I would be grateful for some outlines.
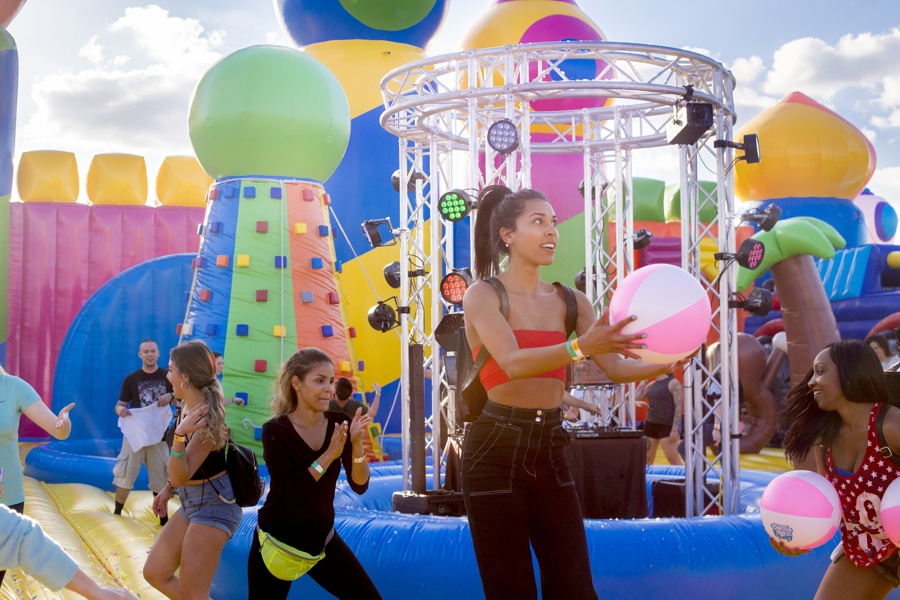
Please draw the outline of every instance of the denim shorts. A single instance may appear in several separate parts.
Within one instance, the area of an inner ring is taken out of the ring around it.
[[[900,553],[895,553],[881,562],[876,564],[871,567],[895,587],[900,586]],[[831,555],[831,559],[834,564],[841,556],[845,554],[843,547],[843,542],[840,542]]]
[[[242,517],[242,509],[234,501],[234,494],[228,474],[226,474],[210,482],[206,480],[203,484],[194,486],[183,486],[179,488],[179,495],[182,505],[181,511],[189,523],[195,523],[217,528],[227,533],[230,538],[234,535],[240,524]]]

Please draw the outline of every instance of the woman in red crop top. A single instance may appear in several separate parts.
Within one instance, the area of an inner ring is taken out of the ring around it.
[[[182,506],[163,528],[149,554],[143,570],[144,579],[169,598],[208,598],[211,585],[224,546],[238,529],[243,512],[235,502],[235,497],[225,465],[224,450],[229,434],[225,421],[222,387],[216,376],[215,358],[209,348],[201,341],[191,341],[171,349],[167,378],[174,388],[175,396],[182,401],[172,433],[167,486],[154,498],[153,507],[156,516],[167,516],[167,503],[177,487]],[[180,567],[180,575],[175,574]]]
[[[812,449],[818,471],[836,487],[842,505],[841,542],[832,554],[832,561],[819,587],[816,598],[867,599],[885,598],[891,590],[899,585],[900,561],[896,546],[888,539],[880,520],[880,501],[887,486],[900,475],[900,466],[882,453],[877,427],[878,415],[883,412],[882,432],[884,441],[896,457],[900,451],[900,410],[889,404],[886,385],[880,361],[874,351],[861,340],[846,340],[830,344],[815,357],[813,367],[802,382],[790,391],[779,421],[788,428],[783,443],[787,458],[795,463],[803,461]],[[780,540],[770,539],[774,548],[783,554],[795,556],[809,551],[788,550]]]
[[[494,362],[482,378],[489,395],[485,408],[465,436],[462,466],[463,494],[486,599],[501,598],[529,599],[538,597],[529,545],[533,549],[539,564],[543,598],[596,598],[591,574],[585,532],[574,481],[564,454],[570,438],[561,425],[561,409],[566,379],[555,372],[586,354],[616,383],[652,378],[672,368],[623,358],[636,356],[629,350],[641,347],[639,336],[621,334],[626,320],[609,326],[607,314],[598,319],[587,296],[576,291],[578,312],[575,343],[566,341],[566,304],[555,286],[540,279],[540,267],[552,264],[559,239],[555,212],[541,192],[527,189],[514,193],[504,186],[487,186],[479,196],[475,233],[475,273],[479,280],[496,275],[507,290],[509,301],[508,321],[502,316],[499,296],[489,283],[480,281],[471,286],[464,297],[466,336],[473,349],[485,344]],[[499,272],[500,253],[509,256],[505,271]]]

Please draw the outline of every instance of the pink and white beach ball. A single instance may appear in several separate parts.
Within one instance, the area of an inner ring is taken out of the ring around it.
[[[622,329],[625,334],[646,333],[647,337],[642,341],[648,348],[632,350],[645,361],[658,364],[667,364],[681,359],[691,354],[706,340],[711,323],[711,305],[705,290],[698,280],[683,269],[667,264],[653,264],[636,270],[621,281],[614,293],[609,306],[611,323],[617,322],[631,315],[636,315],[637,319]]]
[[[880,520],[887,536],[896,545],[900,545],[900,479],[895,479],[886,489],[882,498],[880,506]]]
[[[781,541],[789,548],[802,549],[810,549],[815,548],[829,541],[835,534],[840,524],[842,512],[839,496],[831,483],[824,477],[812,471],[796,470],[781,474],[769,483],[761,498],[760,511],[764,526],[770,536]]]

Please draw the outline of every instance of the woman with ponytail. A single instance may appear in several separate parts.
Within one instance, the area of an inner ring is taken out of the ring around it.
[[[570,437],[562,427],[560,407],[565,389],[565,366],[588,355],[614,383],[650,379],[674,368],[625,359],[637,357],[629,350],[641,347],[639,335],[625,335],[620,331],[633,317],[610,326],[606,312],[598,319],[588,298],[574,291],[577,308],[576,338],[566,340],[567,303],[562,289],[540,279],[540,267],[552,264],[559,240],[556,214],[542,193],[527,188],[514,193],[504,186],[488,186],[480,193],[474,234],[476,283],[464,295],[465,332],[474,355],[485,344],[491,356],[479,373],[489,399],[465,437],[462,466],[463,493],[477,560],[486,597],[528,599],[538,598],[530,547],[538,560],[543,598],[596,599],[580,505],[564,450]],[[508,318],[503,315],[499,290],[486,279],[496,277],[508,294]],[[501,254],[508,258],[504,272],[499,271]]]
[[[168,378],[174,389],[175,396],[181,400],[174,427],[170,429],[168,442],[171,448],[168,469],[170,479],[163,491],[154,499],[153,508],[156,516],[167,516],[167,504],[177,487],[182,507],[165,525],[151,550],[144,567],[143,574],[148,583],[170,598],[208,598],[211,585],[224,545],[236,532],[241,520],[242,510],[236,503],[225,462],[225,448],[229,435],[225,420],[222,388],[216,376],[215,358],[207,346],[199,341],[190,341],[173,349],[170,354]],[[180,575],[174,575],[180,567]]]

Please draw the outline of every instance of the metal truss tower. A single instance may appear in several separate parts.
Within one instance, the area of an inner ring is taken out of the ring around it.
[[[605,308],[618,281],[634,270],[632,182],[635,152],[653,149],[668,152],[680,165],[682,265],[705,286],[716,309],[713,325],[721,341],[721,364],[712,374],[699,356],[685,367],[685,393],[687,515],[738,513],[739,472],[737,356],[737,319],[728,302],[734,290],[734,266],[726,268],[714,287],[700,271],[700,240],[724,253],[736,252],[731,148],[714,146],[715,140],[731,141],[735,116],[733,99],[734,77],[719,63],[697,53],[665,47],[604,42],[567,42],[520,45],[469,51],[420,60],[387,73],[381,85],[386,107],[380,124],[399,138],[400,158],[401,263],[424,269],[427,275],[410,277],[407,269],[401,269],[402,380],[404,431],[403,465],[408,489],[409,344],[422,344],[434,379],[431,401],[433,418],[427,425],[434,465],[445,464],[450,440],[460,437],[454,414],[454,391],[433,331],[444,315],[460,309],[441,302],[438,286],[443,275],[464,265],[454,263],[452,229],[437,216],[439,196],[453,188],[478,188],[500,182],[514,190],[530,186],[532,154],[580,154],[584,168],[586,293],[598,312]],[[713,124],[687,145],[669,146],[666,133],[676,108],[698,102],[712,106]],[[520,146],[510,155],[499,154],[486,142],[488,127],[503,118],[512,120],[520,134]],[[718,416],[724,425],[721,453],[710,459],[704,452],[702,434],[704,425]],[[535,100],[584,98],[586,108],[550,111],[532,109]],[[634,422],[633,392],[627,386],[618,386],[618,423]],[[700,385],[709,376],[717,376],[723,390],[721,401],[707,407]],[[566,71],[573,62],[597,64],[596,78],[569,80]],[[710,223],[700,223],[700,210],[712,203],[717,216]],[[700,185],[700,165],[716,183],[713,191]],[[550,132],[532,140],[531,131]],[[434,489],[444,487],[440,477],[435,477]],[[415,194],[406,195],[405,182]],[[439,418],[447,423],[445,434]]]

